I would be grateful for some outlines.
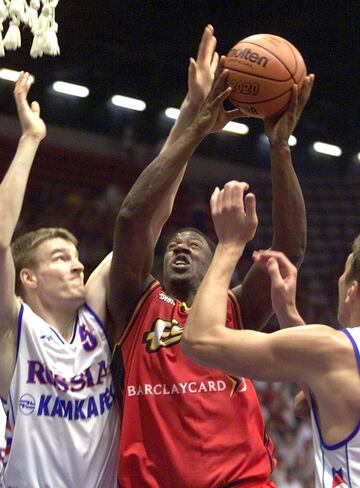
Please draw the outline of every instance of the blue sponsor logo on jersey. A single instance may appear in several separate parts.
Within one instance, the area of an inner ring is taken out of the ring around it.
[[[35,408],[36,404],[35,399],[31,396],[33,395],[25,394],[20,397],[19,402],[19,411],[25,415],[31,415],[33,412]]]
[[[56,395],[41,395],[37,412],[38,416],[54,417],[61,418],[72,421],[80,420],[84,420],[101,415],[110,410],[115,399],[113,387],[110,387],[101,392],[97,395],[92,395],[85,399],[71,399],[67,400]]]

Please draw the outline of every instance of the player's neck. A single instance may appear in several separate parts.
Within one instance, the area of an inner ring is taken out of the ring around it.
[[[78,309],[78,304],[67,303],[65,304],[56,304],[56,305],[48,303],[45,304],[38,300],[35,299],[26,300],[26,302],[34,312],[41,317],[44,321],[48,323],[59,332],[66,341],[70,340],[72,334],[74,322],[76,320]]]
[[[183,289],[179,287],[172,287],[170,286],[165,290],[167,294],[174,298],[175,298],[181,302],[183,302],[188,306],[186,307],[191,307],[194,300],[196,294],[196,290]]]
[[[351,328],[360,326],[360,311],[358,311],[351,314],[349,326],[348,324],[347,327]]]

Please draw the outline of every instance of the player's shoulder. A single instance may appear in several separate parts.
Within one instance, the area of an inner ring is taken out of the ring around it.
[[[327,358],[329,363],[333,363],[337,360],[341,362],[346,354],[348,354],[352,349],[352,345],[343,329],[337,329],[328,325],[320,324],[313,324],[304,326],[305,330],[307,330],[308,344],[309,349],[317,353],[323,362]]]

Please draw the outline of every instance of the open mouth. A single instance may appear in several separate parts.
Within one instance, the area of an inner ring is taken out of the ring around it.
[[[182,254],[177,256],[173,259],[172,263],[172,267],[177,270],[184,270],[190,267],[190,261],[188,257],[186,255]]]

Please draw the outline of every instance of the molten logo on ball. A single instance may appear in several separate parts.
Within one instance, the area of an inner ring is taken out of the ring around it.
[[[261,56],[257,53],[248,48],[243,49],[239,48],[241,49],[232,48],[228,54],[229,57],[244,59],[257,64],[265,68],[268,62],[268,58],[264,56]]]

